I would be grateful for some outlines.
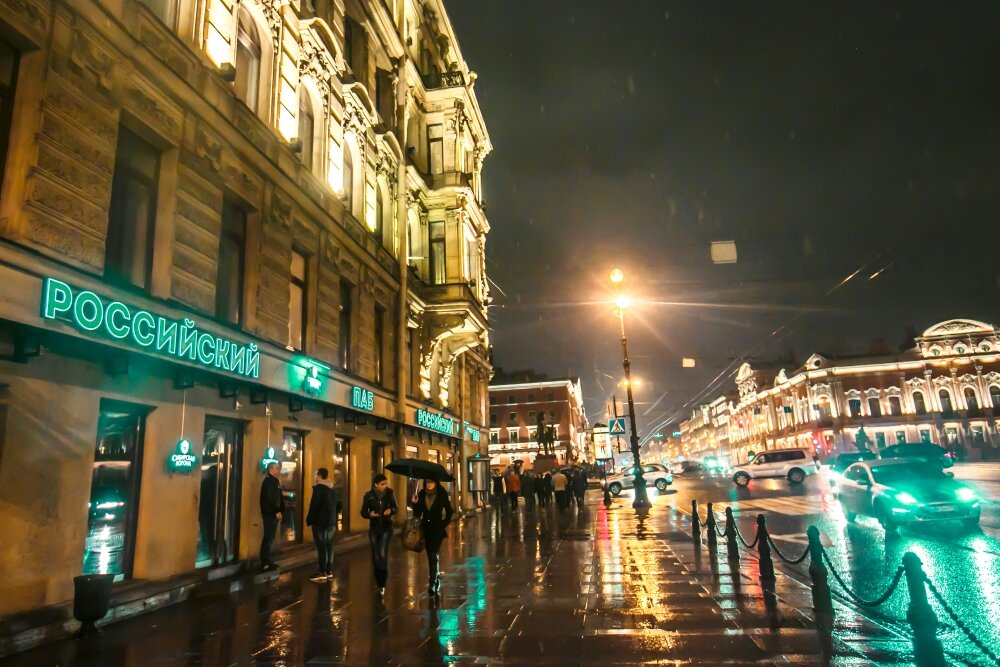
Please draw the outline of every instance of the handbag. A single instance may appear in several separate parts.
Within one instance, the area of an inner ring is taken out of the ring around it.
[[[404,548],[411,551],[418,552],[423,551],[424,547],[424,538],[419,519],[411,516],[405,520],[402,530],[401,537],[401,541]]]

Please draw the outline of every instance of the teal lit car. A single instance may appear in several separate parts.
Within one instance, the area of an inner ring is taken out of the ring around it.
[[[869,450],[863,450],[859,451],[839,454],[836,458],[830,465],[827,477],[831,488],[835,491],[840,480],[843,474],[850,465],[862,461],[874,461],[877,457],[875,453]]]
[[[971,528],[980,525],[981,501],[975,490],[955,480],[950,473],[945,473],[936,462],[896,460],[853,463],[845,472],[840,482],[839,499],[848,521],[852,522],[860,515],[871,516],[878,520],[888,534],[893,532],[899,525],[933,521],[956,520]]]

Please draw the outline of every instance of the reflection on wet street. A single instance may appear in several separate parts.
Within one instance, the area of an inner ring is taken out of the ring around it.
[[[200,592],[192,601],[107,627],[104,636],[89,643],[61,642],[13,657],[5,665],[111,666],[184,665],[460,664],[611,665],[688,661],[697,664],[909,664],[913,648],[904,624],[905,594],[896,595],[877,615],[864,615],[837,596],[832,631],[816,630],[804,566],[780,566],[774,587],[760,586],[757,559],[747,551],[736,566],[726,560],[723,541],[717,553],[691,543],[690,500],[730,503],[748,534],[752,534],[751,518],[765,510],[780,547],[797,554],[804,546],[796,541],[808,523],[818,523],[831,542],[830,555],[847,580],[865,595],[882,589],[905,551],[916,551],[943,592],[961,603],[978,630],[989,636],[1000,605],[1000,562],[993,507],[984,517],[985,533],[964,534],[944,526],[906,530],[889,542],[867,522],[848,527],[821,478],[793,491],[775,484],[737,490],[725,479],[680,479],[665,494],[653,494],[654,510],[646,520],[638,519],[625,494],[606,510],[597,491],[589,493],[586,507],[559,514],[550,507],[532,512],[489,512],[469,516],[454,526],[442,552],[442,589],[439,601],[427,596],[425,558],[393,546],[388,587],[384,602],[377,598],[367,548],[338,556],[335,579],[317,584],[308,580],[309,567],[283,574],[275,583],[246,581],[242,589],[229,594],[227,581],[215,591]],[[954,627],[943,624],[943,639],[961,646]]]

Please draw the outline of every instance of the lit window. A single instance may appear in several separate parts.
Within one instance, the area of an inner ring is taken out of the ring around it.
[[[299,96],[298,139],[301,143],[300,158],[304,167],[310,170],[312,169],[314,160],[314,127],[315,123],[314,114],[310,97],[306,90],[302,89]]]
[[[248,11],[241,8],[238,14],[237,43],[236,54],[236,77],[234,81],[235,92],[251,111],[257,112],[260,80],[261,46],[258,31]]]

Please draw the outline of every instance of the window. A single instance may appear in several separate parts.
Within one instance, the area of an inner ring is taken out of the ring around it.
[[[345,280],[341,280],[339,291],[340,302],[339,307],[339,356],[341,367],[347,371],[351,370],[352,325],[353,285]]]
[[[514,404],[516,403],[516,399],[515,395],[509,395],[508,398],[507,403],[510,404]]]
[[[528,416],[527,418],[529,422],[533,423],[536,419],[536,412],[532,410],[528,412]]]
[[[507,430],[508,436],[508,443],[515,443],[519,441],[519,429],[515,428],[511,428]]]
[[[556,413],[554,410],[550,410],[548,414],[549,421],[551,422],[555,422],[556,420]]]
[[[495,396],[490,396],[489,399],[489,403],[492,407],[492,405],[496,405],[497,401]]]
[[[989,393],[992,405],[996,408],[1000,408],[1000,386],[994,385],[989,386]]]
[[[939,392],[939,397],[941,404],[942,413],[953,413],[953,408],[952,401],[950,392],[942,388]]]
[[[287,346],[295,350],[300,351],[304,349],[305,330],[308,319],[307,314],[307,302],[306,297],[307,289],[306,274],[307,260],[302,254],[293,250],[291,254],[290,281],[289,320],[288,328],[289,334]]]
[[[925,399],[923,393],[919,391],[915,391],[913,394],[914,409],[916,414],[922,415],[927,413]]]
[[[869,397],[868,402],[869,412],[871,416],[876,417],[881,417],[882,415],[881,405],[879,399],[876,397]]]
[[[429,224],[430,236],[430,257],[431,283],[437,285],[447,283],[446,261],[445,230],[444,222],[433,222]]]
[[[383,307],[376,305],[374,312],[374,379],[376,383],[380,385],[384,383],[384,359],[385,335],[384,331],[385,321],[385,310]]]
[[[901,403],[901,399],[897,396],[891,396],[888,398],[889,414],[892,415],[900,415],[902,412]]]
[[[489,422],[491,427],[497,426],[498,422],[498,417],[496,413],[491,412],[489,416]]]
[[[175,29],[176,23],[177,0],[140,0],[141,4],[145,5],[158,18],[171,29]]]
[[[428,126],[428,140],[429,174],[441,174],[444,170],[443,131],[443,125],[437,124]]]
[[[490,444],[499,444],[499,431],[494,430],[490,432],[490,441],[489,439]]]
[[[367,70],[368,66],[367,45],[367,37],[365,29],[351,18],[345,18],[345,60],[350,67],[355,79],[367,86]]]
[[[815,407],[819,419],[828,419],[832,417],[831,407],[829,400],[821,399]],[[859,411],[860,413],[860,406]]]
[[[90,493],[87,529],[82,574],[112,574],[119,580],[130,577],[132,568],[143,442],[146,410],[137,406],[102,400],[99,417]]]
[[[260,79],[261,51],[260,38],[255,23],[246,9],[241,8],[238,13],[237,40],[234,88],[237,95],[251,111],[257,113]]]
[[[931,435],[929,429],[922,429],[919,431],[920,441],[924,443],[931,443]]]
[[[345,198],[345,206],[346,210],[349,214],[354,215],[354,197],[355,199],[354,187],[353,154],[348,141],[345,141],[343,148],[343,168],[342,172],[343,180],[342,187]]]
[[[3,171],[6,160],[6,155],[12,115],[18,60],[18,55],[7,42],[0,39],[0,185],[3,181]]]
[[[527,402],[535,402],[535,394],[533,393],[528,393],[527,398]]]
[[[315,121],[311,98],[304,88],[300,90],[299,99],[298,134],[298,139],[301,143],[300,158],[304,167],[309,170],[313,169],[314,157],[314,131]]]
[[[216,288],[216,317],[234,324],[242,324],[242,318],[247,214],[243,209],[228,201],[223,201],[222,230],[220,239]]]
[[[964,393],[968,409],[971,411],[975,411],[979,409],[978,399],[975,391],[972,387],[967,387]]]
[[[156,150],[122,125],[118,136],[105,251],[105,276],[110,279],[133,284],[145,288],[149,286],[152,265],[153,245],[153,232],[156,210],[159,155]]]
[[[509,424],[510,423],[516,423],[517,421],[517,416],[516,412],[509,412],[508,417]]]
[[[882,432],[878,432],[875,434],[876,438],[876,445],[879,450],[886,448],[886,434]]]
[[[528,440],[531,442],[537,442],[537,434],[538,428],[533,426],[528,428]]]
[[[849,416],[853,417],[857,417],[861,415],[861,399],[848,399],[848,408]]]
[[[895,444],[906,444],[906,431],[896,431],[895,436]]]
[[[555,400],[555,396],[554,392],[548,392],[547,395],[546,400],[551,402]]]

